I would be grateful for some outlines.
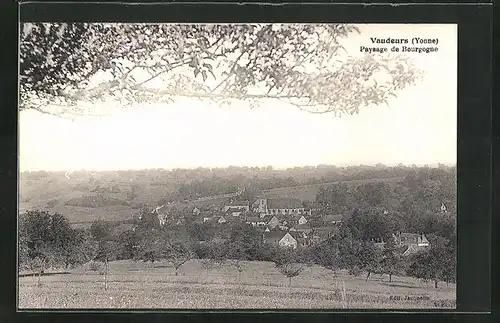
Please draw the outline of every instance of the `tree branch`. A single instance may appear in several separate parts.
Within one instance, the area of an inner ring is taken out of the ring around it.
[[[238,57],[237,57],[232,66],[226,78],[223,79],[211,92],[213,93],[224,83],[233,75],[235,69],[238,62],[241,58],[246,52],[247,51],[242,51]]]

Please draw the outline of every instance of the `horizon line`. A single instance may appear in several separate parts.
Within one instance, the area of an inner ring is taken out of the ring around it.
[[[91,172],[103,172],[126,171],[135,171],[158,170],[170,171],[181,170],[194,170],[201,169],[210,170],[234,168],[256,168],[261,169],[271,167],[273,171],[280,170],[284,171],[296,168],[307,168],[330,167],[340,168],[355,167],[408,167],[410,168],[415,167],[419,168],[426,167],[436,168],[443,164],[446,167],[456,167],[456,163],[435,162],[433,163],[420,163],[416,164],[396,163],[385,164],[383,163],[373,163],[341,164],[343,165],[335,164],[330,164],[302,165],[281,167],[269,164],[270,165],[232,165],[210,166],[204,166],[166,167],[132,168],[126,169],[94,169],[88,168],[47,170],[48,169],[25,169],[23,170],[19,169],[19,173],[38,172],[76,172],[80,171]]]

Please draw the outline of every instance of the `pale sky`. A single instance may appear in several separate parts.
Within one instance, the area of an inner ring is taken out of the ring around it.
[[[456,164],[457,84],[457,26],[450,25],[360,25],[362,34],[350,36],[345,45],[349,55],[370,55],[359,53],[359,46],[371,44],[370,37],[439,38],[438,53],[410,54],[427,73],[418,85],[404,90],[386,105],[361,109],[359,114],[338,119],[330,115],[315,115],[300,111],[295,107],[271,101],[251,110],[246,103],[238,103],[231,106],[220,107],[193,99],[181,98],[171,104],[151,105],[133,109],[120,109],[111,116],[97,118],[65,119],[44,115],[34,111],[24,111],[19,114],[20,130],[19,158],[21,170],[102,170],[166,168],[216,167],[232,165],[260,166],[271,165],[276,168],[324,164],[344,165],[355,164],[452,164]]]

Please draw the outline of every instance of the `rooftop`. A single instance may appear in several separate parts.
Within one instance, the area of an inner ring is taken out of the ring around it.
[[[343,215],[341,214],[327,214],[329,215],[325,215],[322,217],[323,221],[329,222],[338,221],[342,221],[343,217]]]
[[[233,200],[226,203],[226,206],[243,206],[248,207],[249,205],[249,201],[247,200]]]

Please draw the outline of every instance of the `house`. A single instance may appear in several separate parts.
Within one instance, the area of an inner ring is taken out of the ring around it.
[[[440,209],[441,212],[443,213],[447,213],[447,209],[444,203],[442,203]]]
[[[253,226],[264,226],[266,225],[266,221],[263,219],[259,217],[255,216],[248,216],[245,221],[245,223],[250,224]]]
[[[343,216],[342,214],[327,214],[322,217],[323,222],[324,222],[327,224],[339,225],[342,222]]]
[[[297,240],[288,232],[279,240],[278,244],[280,247],[287,248],[292,247],[290,248],[296,249],[298,244]]]
[[[392,236],[396,239],[396,243],[399,245],[414,245],[418,247],[429,247],[430,243],[429,242],[424,234],[402,233],[400,233]]]
[[[294,231],[289,232],[289,233],[297,242],[297,246],[304,247],[310,246],[312,242],[308,235],[306,233]]]
[[[248,211],[250,210],[249,203],[249,201],[241,201],[231,200],[223,207],[223,211],[226,212],[229,210],[234,211],[242,211],[240,212]]]
[[[277,216],[273,216],[269,221],[267,224],[271,229],[273,229],[280,224],[280,222]]]
[[[234,217],[238,217],[244,212],[241,210],[233,210],[229,209],[228,211],[227,209],[227,213]]]
[[[294,215],[292,219],[288,219],[290,225],[302,225],[307,223],[308,221],[304,215],[302,215],[296,214],[298,215]],[[281,216],[281,217],[285,217],[284,216]],[[288,217],[289,216],[285,216],[286,217]]]
[[[402,251],[401,249],[400,255],[405,256],[409,256],[416,253],[421,251],[425,249],[427,247],[419,247],[415,245],[408,245],[406,246],[402,246]]]
[[[293,227],[294,231],[301,232],[308,234],[313,231],[310,225],[306,223],[303,224],[300,224]]]
[[[157,214],[160,226],[162,226],[166,224],[167,219],[168,215],[166,214]]]
[[[156,215],[158,218],[160,225],[161,226],[165,225],[169,214],[169,210],[166,205],[162,205],[154,208],[151,213]],[[138,218],[141,219],[142,219],[142,215]]]
[[[217,223],[218,222],[220,224],[225,223],[228,221],[222,216],[218,219]]]
[[[397,246],[396,252],[403,256],[410,255],[422,250],[424,250],[430,246],[430,244],[424,234],[404,233],[391,234]],[[372,239],[376,248],[383,249],[385,246],[385,242],[380,238],[378,239]]]
[[[195,215],[199,215],[201,213],[200,209],[195,206],[192,211],[193,214]]]
[[[305,215],[300,215],[299,219],[297,221],[298,225],[302,225],[307,223],[309,221],[303,216]]]
[[[338,231],[340,231],[338,227],[325,226],[323,227],[318,227],[316,228],[310,233],[315,240],[319,241],[323,241],[332,238],[340,232]]]
[[[267,243],[276,244],[281,247],[286,248],[293,248],[293,249],[297,248],[298,243],[296,239],[288,232],[278,231],[280,230],[275,230],[270,232],[266,232],[263,236],[263,240]]]

